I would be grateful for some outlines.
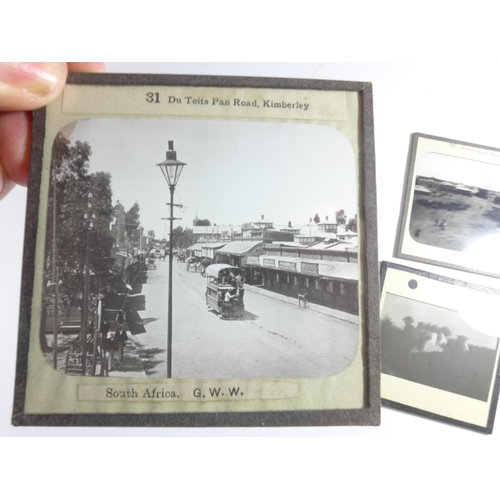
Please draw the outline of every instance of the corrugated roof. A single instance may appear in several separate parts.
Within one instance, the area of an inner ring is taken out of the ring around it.
[[[202,246],[202,248],[220,248],[226,245],[228,243],[222,242],[210,242],[206,243],[200,243]]]
[[[337,236],[345,236],[343,235],[357,236],[357,233],[352,231],[353,230],[346,229],[342,229],[344,230],[339,230]]]
[[[320,242],[318,242],[320,243],[317,243],[308,247],[310,249],[317,250],[321,250],[334,248],[337,244],[337,243],[328,242],[330,243]]]
[[[332,232],[318,231],[312,235],[317,238],[322,238],[326,240],[337,240],[338,238],[337,234]]]
[[[344,251],[358,251],[358,246],[356,241],[356,243],[350,242],[348,239],[347,241],[336,245],[330,248],[331,250]]]
[[[321,276],[328,277],[339,278],[349,280],[353,280],[357,281],[359,278],[359,267],[357,263],[341,262],[327,261],[323,261],[323,263],[319,265],[319,273]]]
[[[262,240],[257,241],[236,241],[226,244],[223,249],[219,250],[220,253],[225,253],[235,255],[243,255],[251,251],[256,247],[263,244]]]
[[[281,249],[286,250],[287,246],[289,248],[298,248],[303,249],[312,247],[311,246],[311,244],[304,244],[306,245],[296,242],[289,242],[287,241],[283,242],[279,241],[281,242],[277,242],[267,243],[265,244],[265,248],[270,249]]]
[[[187,249],[192,251],[196,250],[201,250],[202,248],[203,243],[196,243],[194,244]]]

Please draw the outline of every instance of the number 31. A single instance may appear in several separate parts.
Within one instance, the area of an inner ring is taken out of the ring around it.
[[[149,103],[160,103],[159,97],[159,93],[148,92],[146,95],[146,101]]]

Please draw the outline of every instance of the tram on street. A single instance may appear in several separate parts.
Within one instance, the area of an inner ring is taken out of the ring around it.
[[[224,264],[211,264],[205,270],[207,279],[206,302],[209,309],[217,312],[221,319],[235,319],[243,317],[244,313],[243,289],[242,280],[244,271],[241,268]]]

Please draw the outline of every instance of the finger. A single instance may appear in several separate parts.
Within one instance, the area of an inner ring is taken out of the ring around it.
[[[64,63],[17,63],[0,63],[0,111],[20,111],[36,109],[45,105],[56,97],[62,90],[65,84],[67,75],[67,65]]]
[[[89,72],[102,73],[106,72],[105,64],[102,62],[68,62],[68,72]]]
[[[6,112],[0,114],[0,162],[3,168],[3,177],[25,186],[28,182],[29,160],[29,153],[31,130],[31,113],[27,112]]]
[[[58,63],[0,63],[0,110],[34,109],[46,104],[56,97],[64,86],[68,69],[74,72],[105,72],[105,63],[72,63],[62,64],[62,71],[60,77],[54,76],[57,80],[53,88],[43,87],[43,82],[36,84],[36,80],[41,74],[45,81],[50,81],[50,72],[52,68],[56,74]],[[31,112],[6,112],[0,114],[0,200],[17,184],[27,185],[28,181],[29,161],[29,153],[31,134]],[[35,80],[30,82],[27,89],[24,80],[28,80],[34,75]],[[14,88],[21,83],[22,88]]]

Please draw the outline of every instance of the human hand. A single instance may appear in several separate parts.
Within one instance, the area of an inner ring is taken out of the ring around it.
[[[55,99],[62,91],[66,82],[68,72],[105,72],[104,63],[0,63],[0,200],[17,184],[27,186],[28,177],[31,135],[31,111],[44,106]]]

